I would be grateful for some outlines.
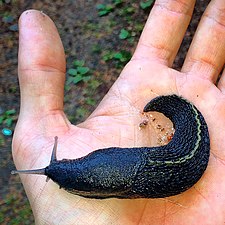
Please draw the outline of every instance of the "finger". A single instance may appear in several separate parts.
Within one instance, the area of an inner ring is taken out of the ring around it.
[[[161,62],[169,66],[171,66],[177,53],[181,43],[186,30],[191,18],[194,6],[195,0],[156,0],[155,4],[151,11],[150,15],[142,33],[136,50],[134,54],[134,59],[143,58],[150,60],[156,60]]]
[[[65,57],[63,47],[56,28],[54,24],[47,15],[35,10],[29,10],[22,14],[19,21],[19,50],[18,63],[19,61],[18,69],[21,93],[21,114],[26,114],[26,117],[40,113],[45,113],[56,110],[62,110],[63,106],[63,96],[65,73]]]
[[[216,82],[218,76],[224,64],[225,60],[225,1],[219,0],[215,0],[210,3],[205,12],[202,18],[193,40],[182,69],[183,72],[191,74],[208,79],[211,81]]]

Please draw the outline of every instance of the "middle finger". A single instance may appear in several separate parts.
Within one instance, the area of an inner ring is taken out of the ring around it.
[[[186,30],[191,18],[195,2],[195,0],[156,0],[155,4],[151,12],[147,22],[141,36],[136,50],[134,54],[133,59],[140,59],[155,60],[167,65],[167,66],[171,66],[177,53],[183,38]]]

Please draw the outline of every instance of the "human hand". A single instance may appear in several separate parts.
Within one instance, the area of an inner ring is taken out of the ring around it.
[[[140,132],[138,125],[143,118],[141,113],[144,105],[157,95],[176,94],[185,97],[195,104],[202,113],[209,127],[211,146],[211,154],[208,167],[201,180],[191,189],[179,195],[164,199],[146,199],[126,200],[112,199],[102,200],[88,199],[67,193],[51,181],[45,183],[46,177],[27,175],[20,175],[31,204],[37,224],[74,224],[78,225],[95,224],[133,225],[138,224],[146,225],[163,224],[202,224],[219,225],[225,222],[225,161],[224,141],[225,113],[225,74],[224,71],[217,85],[215,83],[224,65],[225,59],[225,21],[224,14],[225,2],[221,0],[212,1],[201,21],[185,61],[181,72],[175,71],[171,67],[190,19],[194,5],[194,1],[165,1],[158,0],[152,10],[133,57],[124,69],[120,76],[98,107],[86,121],[76,126],[70,124],[63,112],[63,96],[65,73],[65,58],[62,45],[59,36],[53,23],[47,16],[37,11],[27,11],[20,17],[19,76],[21,92],[21,110],[13,140],[13,154],[15,163],[18,169],[30,169],[46,167],[49,163],[54,136],[59,136],[59,149],[57,153],[58,158],[76,158],[84,155],[96,149],[113,146],[129,147],[138,146],[151,146],[155,144],[155,130],[150,126]],[[163,124],[164,119],[160,118]]]

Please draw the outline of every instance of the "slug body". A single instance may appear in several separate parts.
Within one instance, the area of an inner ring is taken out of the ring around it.
[[[67,191],[86,197],[95,198],[160,198],[179,194],[193,186],[201,177],[207,166],[209,158],[210,143],[207,125],[202,115],[195,106],[186,100],[176,95],[169,95],[167,96],[160,96],[150,101],[144,108],[144,112],[155,111],[162,113],[172,121],[175,129],[175,133],[172,139],[167,145],[158,147],[148,147],[126,148],[113,147],[97,150],[81,158],[70,160],[57,160],[56,156],[57,138],[56,138],[50,165],[43,169],[22,171],[14,171],[14,173],[33,173],[45,175]]]

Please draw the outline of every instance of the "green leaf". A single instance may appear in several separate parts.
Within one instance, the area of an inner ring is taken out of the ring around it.
[[[91,89],[95,89],[99,87],[101,83],[97,80],[94,79],[93,81],[92,79],[89,85]]]
[[[106,5],[102,4],[97,4],[96,7],[98,10],[102,10],[106,8]]]
[[[96,100],[93,98],[90,97],[86,99],[86,103],[89,105],[94,106],[96,105]]]
[[[4,119],[4,116],[0,116],[0,124],[2,124]]]
[[[75,84],[76,84],[83,80],[83,77],[80,75],[78,75],[74,77],[73,82]]]
[[[88,82],[91,78],[91,76],[85,76],[84,78],[83,76],[83,81],[86,82]]]
[[[77,67],[77,66],[80,67],[84,66],[85,62],[84,60],[75,60],[73,63],[73,65]]]
[[[6,118],[8,119],[4,120],[4,122],[9,128],[12,124],[13,120],[12,118]]]
[[[131,58],[132,56],[130,52],[125,52],[124,51],[123,56],[120,60],[122,62],[128,62]]]
[[[113,3],[115,6],[119,5],[123,3],[123,0],[114,0]]]
[[[104,54],[102,58],[105,62],[109,61],[110,60],[114,57],[114,53],[112,52],[108,52]]]
[[[121,52],[118,52],[114,54],[113,58],[120,60],[124,57],[123,56]]]
[[[123,13],[124,15],[131,14],[135,12],[135,8],[131,6],[132,7],[127,7],[123,9]]]
[[[110,13],[109,12],[109,11],[106,10],[102,10],[98,12],[99,17],[100,16],[104,16]]]
[[[5,143],[4,139],[2,135],[0,135],[0,145],[2,148],[5,144]],[[2,219],[2,215],[0,211],[0,225],[2,221],[3,223]],[[3,134],[3,129],[2,132]]]
[[[66,83],[69,84],[73,83],[74,77],[70,76],[70,78],[69,76]]]
[[[121,29],[119,36],[120,39],[125,39],[129,37],[130,35],[130,34],[127,30],[123,29]]]
[[[121,51],[114,54],[114,59],[116,59],[120,61],[121,62],[128,62],[129,61],[131,57],[131,53],[127,51]]]
[[[68,74],[74,76],[78,75],[77,74],[77,70],[72,68],[68,70]]]
[[[112,11],[114,7],[112,6],[114,5],[109,5],[111,4],[105,6],[107,7],[105,9],[110,12]]]
[[[90,69],[87,67],[77,67],[77,72],[82,75],[84,75],[88,73]]]
[[[12,110],[8,110],[4,113],[8,116],[11,115],[13,115],[17,112],[16,111],[15,109],[10,109]]]
[[[98,10],[98,15],[100,16],[104,16],[108,14],[113,11],[114,7],[114,6],[110,4],[106,5],[102,4],[98,4],[96,7]]]
[[[64,88],[65,88],[65,91],[69,91],[71,89],[71,85],[70,87],[69,83],[67,83]]]
[[[154,0],[148,0],[144,2],[142,2],[144,1],[140,2],[140,7],[144,10],[148,8],[153,4]]]

